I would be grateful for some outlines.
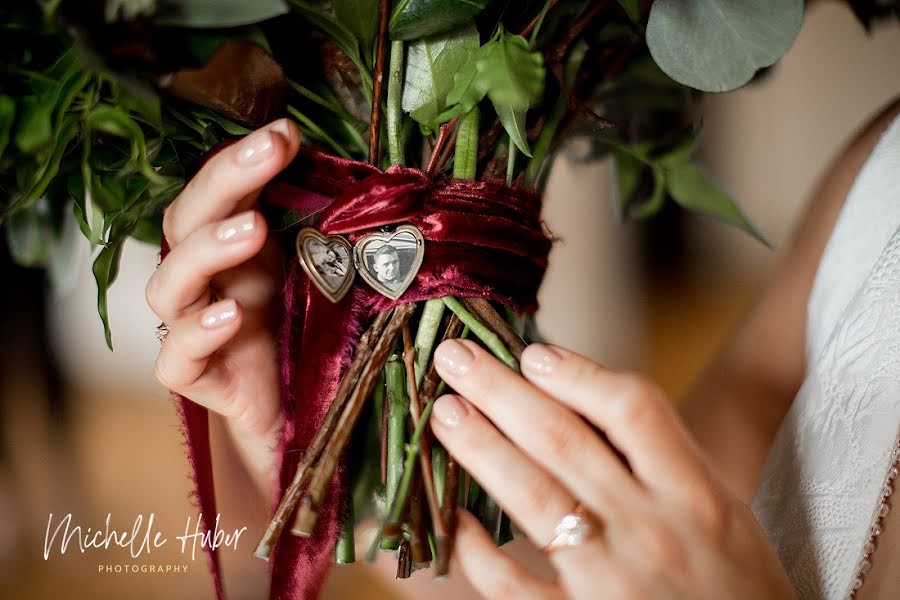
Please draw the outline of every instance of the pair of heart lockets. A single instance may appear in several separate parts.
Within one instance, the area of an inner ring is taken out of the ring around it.
[[[381,294],[393,300],[399,298],[413,281],[422,263],[424,256],[424,239],[420,231],[412,225],[400,225],[391,231],[373,233],[360,238],[353,247],[344,237],[337,235],[326,235],[313,228],[307,227],[299,231],[296,240],[296,249],[300,264],[313,283],[332,302],[339,302],[350,288],[357,271],[366,283]]]

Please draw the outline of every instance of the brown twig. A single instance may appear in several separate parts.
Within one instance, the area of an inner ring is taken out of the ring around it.
[[[450,133],[455,127],[458,121],[458,118],[454,118],[442,125],[441,124],[437,140],[432,151],[426,171],[428,174],[433,174],[438,163],[444,147],[447,143],[450,137]]]
[[[400,544],[398,554],[397,571],[396,578],[409,578],[411,574],[410,545],[409,541],[404,539]]]
[[[441,379],[432,360],[422,382],[421,389],[419,396],[421,405],[425,405],[430,401],[435,399],[436,392]],[[448,321],[441,341],[458,338],[463,328],[463,324],[455,314],[452,314]]]
[[[441,510],[442,516],[447,528],[447,535],[442,546],[440,540],[436,541],[437,558],[436,565],[436,577],[445,577],[449,572],[450,558],[452,554],[457,524],[457,503],[459,488],[459,465],[453,457],[448,453],[447,458],[445,479]]]
[[[255,556],[264,560],[268,559],[288,519],[295,508],[305,487],[309,484],[312,474],[311,468],[316,462],[329,442],[333,438],[335,425],[357,380],[364,365],[370,357],[374,340],[381,337],[392,311],[385,311],[378,314],[369,328],[361,337],[352,362],[343,376],[330,406],[311,443],[297,467],[294,478],[286,490],[255,551]]]
[[[440,512],[440,508],[437,498],[431,462],[431,451],[427,436],[422,434],[419,441],[419,449],[418,456],[424,489],[430,512],[435,538],[439,543],[446,538],[446,529]],[[410,406],[410,413],[414,428],[418,426],[422,410],[415,375],[415,350],[408,324],[403,327],[403,341],[404,345],[403,360],[406,367]]]
[[[379,0],[379,20],[373,83],[372,106],[369,128],[369,151],[368,162],[377,166],[379,151],[382,110],[383,84],[386,60],[385,59],[388,42],[388,24],[391,0]]]
[[[488,300],[482,298],[468,297],[461,297],[460,302],[486,326],[496,334],[517,360],[521,360],[521,355],[527,345],[519,335],[509,324],[494,308]]]
[[[409,530],[412,562],[417,566],[426,565],[432,561],[432,555],[428,540],[427,524],[423,510],[422,496],[425,489],[425,485],[421,476],[416,478],[413,484],[409,502],[407,506],[408,518],[407,522]]]
[[[410,318],[415,309],[415,304],[409,303],[395,308],[381,336],[376,343],[353,391],[336,424],[334,435],[313,470],[313,474],[306,493],[301,501],[294,524],[291,530],[295,535],[309,536],[313,530],[335,468],[350,439],[352,431],[365,403],[374,386],[375,381],[385,362],[400,331]]]
[[[525,37],[529,35],[537,24],[541,16],[541,12],[543,12],[543,7],[540,12],[520,31],[519,36]],[[556,4],[558,0],[551,0],[550,4],[547,10],[553,8]]]

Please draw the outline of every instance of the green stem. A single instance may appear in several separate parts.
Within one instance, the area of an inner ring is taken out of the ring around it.
[[[440,503],[443,503],[447,457],[446,449],[436,443],[432,448],[432,466],[433,476],[436,494]]]
[[[561,101],[556,104],[549,118],[543,127],[537,141],[534,146],[531,158],[526,169],[525,180],[525,185],[529,187],[534,186],[537,182],[542,172],[547,155],[558,127],[561,122],[565,109],[565,102]]]
[[[519,371],[518,361],[510,352],[495,333],[485,326],[460,303],[455,297],[449,296],[443,298],[444,302],[470,330],[472,334],[479,338],[485,345],[495,356],[512,369],[517,372]]]
[[[392,502],[388,504],[389,508],[385,522],[397,523],[402,515],[409,494],[412,477],[415,467],[419,445],[419,441],[429,420],[434,401],[432,400],[424,407],[419,423],[410,439],[409,443],[405,445],[406,453],[401,481],[397,493]],[[373,561],[377,550],[380,545],[384,524],[378,530],[366,556],[366,561]]]
[[[507,185],[511,185],[514,177],[514,173],[517,147],[514,143],[510,143],[508,153],[507,160],[507,164],[506,181]]]
[[[391,165],[403,165],[404,161],[402,125],[402,95],[404,60],[404,43],[400,41],[393,41],[391,45],[388,80],[387,107],[386,116],[389,157]]]
[[[438,332],[445,309],[445,305],[440,298],[426,300],[417,329],[415,343],[416,355],[415,374],[417,387],[420,386],[425,373]]]
[[[402,475],[404,474],[403,461],[404,446],[409,403],[406,391],[406,378],[404,366],[395,356],[385,364],[385,374],[387,386],[388,419],[387,446],[386,506],[391,507],[395,500]],[[381,547],[396,548],[396,543],[388,543],[386,539],[386,544]]]
[[[355,560],[354,525],[354,515],[352,498],[347,502],[347,513],[343,523],[342,533],[340,538],[337,542],[335,548],[335,562],[338,564],[352,564]]]
[[[479,138],[480,111],[476,105],[466,114],[461,117],[458,125],[454,159],[454,179],[475,179],[477,172],[478,144]]]

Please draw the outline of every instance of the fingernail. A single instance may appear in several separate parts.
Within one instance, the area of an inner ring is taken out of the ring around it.
[[[271,130],[267,128],[252,133],[241,141],[236,160],[239,164],[246,165],[252,165],[257,164],[265,160],[270,155],[273,148],[273,142]]]
[[[237,307],[235,301],[231,299],[228,299],[217,303],[208,309],[203,315],[201,319],[201,324],[204,328],[213,329],[224,325],[232,321],[237,316]]]
[[[435,360],[450,373],[458,375],[466,375],[470,370],[474,359],[474,355],[464,344],[457,340],[447,340],[440,344],[435,352]]]
[[[216,238],[221,242],[231,243],[246,239],[252,235],[256,229],[256,214],[252,211],[248,211],[237,215],[223,222],[218,228],[216,232]]]
[[[446,395],[436,400],[432,410],[433,417],[446,426],[451,427],[457,427],[461,422],[469,413],[468,407],[456,397],[452,395]]]
[[[282,136],[286,142],[290,141],[291,134],[290,129],[290,125],[287,119],[280,119],[271,124],[270,130],[275,132]]]
[[[523,369],[534,374],[543,375],[548,375],[552,374],[556,366],[560,361],[562,357],[555,349],[547,345],[535,343],[528,346],[522,353],[522,365]]]

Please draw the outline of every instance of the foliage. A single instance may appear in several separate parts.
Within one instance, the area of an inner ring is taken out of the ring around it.
[[[94,247],[99,309],[110,345],[105,296],[117,273],[123,242],[130,237],[159,244],[161,215],[205,153],[226,137],[239,135],[285,114],[296,120],[308,144],[354,160],[366,158],[376,57],[378,0],[224,0],[115,0],[34,2],[0,6],[0,189],[0,218],[14,258],[25,265],[46,266],[58,255],[63,222],[73,218]],[[444,152],[435,165],[440,171],[472,179],[504,177],[521,185],[539,187],[552,157],[567,137],[589,135],[595,153],[613,153],[617,159],[622,213],[641,218],[652,215],[670,198],[681,206],[726,220],[760,237],[731,199],[705,178],[689,159],[696,129],[694,89],[723,90],[740,85],[787,50],[800,23],[800,1],[674,0],[643,1],[529,0],[514,3],[484,0],[397,0],[389,17],[390,73],[386,74],[385,142],[376,164],[410,162],[417,165],[441,128],[454,129],[455,152]],[[872,19],[883,13],[852,2],[861,18]]]

